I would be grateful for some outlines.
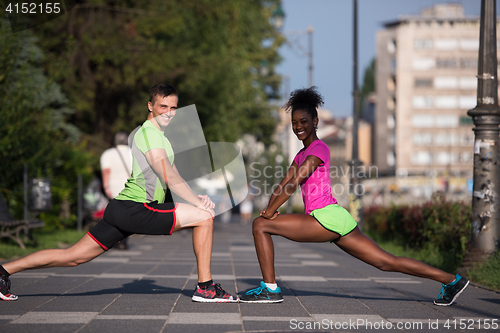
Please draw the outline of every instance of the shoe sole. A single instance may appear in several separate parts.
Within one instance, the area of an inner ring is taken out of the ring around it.
[[[240,299],[240,302],[243,303],[279,303],[283,302],[283,299],[277,300],[261,300],[245,301]]]
[[[209,303],[236,303],[240,300],[237,299],[235,300],[221,299],[210,299],[204,298],[197,296],[193,296],[192,299],[192,301],[198,302]]]
[[[434,300],[434,304],[438,306],[449,306],[453,304],[460,295],[467,287],[469,285],[470,281],[467,281],[466,285],[456,294],[450,303],[446,304],[442,303],[444,304],[436,303]]]
[[[18,299],[18,296],[12,295],[12,294],[9,296],[4,296],[1,292],[0,295],[0,299],[6,301],[14,301]]]

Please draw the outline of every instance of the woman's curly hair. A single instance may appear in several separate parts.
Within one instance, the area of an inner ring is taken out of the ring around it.
[[[284,106],[285,111],[293,113],[294,111],[299,109],[303,110],[307,110],[312,117],[312,119],[318,117],[317,108],[324,104],[323,97],[320,95],[315,86],[311,86],[313,87],[295,90],[290,94],[290,98]]]

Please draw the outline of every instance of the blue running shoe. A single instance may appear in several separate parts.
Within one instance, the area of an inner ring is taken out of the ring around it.
[[[281,293],[281,289],[278,287],[274,290],[269,289],[263,281],[261,281],[260,287],[248,291],[240,298],[240,302],[249,303],[276,303],[283,302],[283,298]]]
[[[442,287],[437,299],[434,302],[435,305],[443,306],[447,306],[451,305],[466,288],[469,284],[470,281],[456,273],[456,277],[455,281],[446,285],[442,283]]]

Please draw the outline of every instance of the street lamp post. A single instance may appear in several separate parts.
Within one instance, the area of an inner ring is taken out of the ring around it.
[[[481,5],[480,37],[478,71],[477,107],[468,111],[468,115],[472,117],[475,126],[473,130],[475,134],[474,151],[474,165],[472,211],[472,249],[490,255],[499,245],[499,220],[500,208],[499,204],[500,194],[499,161],[500,108],[498,104],[497,57],[496,16],[496,0],[482,0]]]
[[[358,145],[358,134],[359,104],[359,91],[357,78],[358,76],[358,61],[357,38],[357,0],[353,0],[353,5],[353,82],[353,112],[352,135],[352,159],[349,163],[350,169],[349,203],[349,211],[358,224],[359,228],[362,229],[362,217],[363,212],[362,201],[362,190],[360,190],[361,184],[360,178],[358,176],[358,169],[362,166],[362,162],[359,160]]]
[[[313,87],[313,27],[309,26],[307,30],[308,36],[308,52],[309,64],[308,69],[309,87]]]

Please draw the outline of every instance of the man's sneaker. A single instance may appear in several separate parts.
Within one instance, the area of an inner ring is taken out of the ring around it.
[[[11,280],[7,277],[4,277],[0,278],[0,299],[2,300],[9,301],[13,301],[18,299],[18,296],[15,295],[10,292]]]
[[[238,299],[234,297],[222,289],[221,285],[217,283],[218,284],[213,284],[205,289],[201,289],[198,285],[192,297],[192,300],[198,302],[238,302]]]
[[[278,287],[274,290],[269,289],[263,281],[261,281],[260,287],[248,291],[240,298],[240,302],[249,303],[276,303],[283,302],[283,298],[281,293],[281,289]]]
[[[457,274],[455,281],[446,285],[442,283],[442,287],[437,299],[434,302],[435,305],[444,306],[448,306],[452,304],[465,289],[469,285],[469,281],[465,278]]]

